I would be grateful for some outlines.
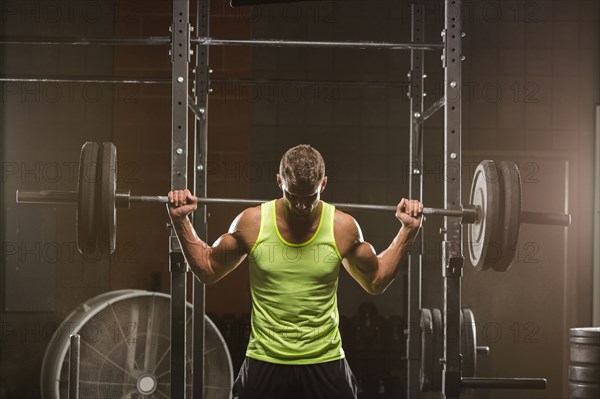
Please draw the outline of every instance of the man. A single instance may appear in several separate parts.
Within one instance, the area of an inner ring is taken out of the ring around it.
[[[309,145],[299,145],[288,150],[281,159],[277,181],[283,197],[245,210],[236,217],[227,233],[223,235],[211,246],[198,238],[187,216],[197,208],[197,199],[187,190],[169,192],[168,210],[191,271],[205,284],[215,283],[234,269],[248,256],[252,304],[252,328],[245,359],[233,387],[234,398],[281,399],[303,398],[310,399],[357,398],[357,388],[355,379],[345,359],[338,328],[337,289],[340,262],[353,278],[370,294],[381,294],[390,285],[400,269],[406,265],[408,250],[420,228],[422,207],[418,201],[401,199],[395,214],[403,225],[389,247],[377,256],[372,246],[363,240],[361,230],[355,219],[319,199],[326,186],[325,165],[321,154]]]

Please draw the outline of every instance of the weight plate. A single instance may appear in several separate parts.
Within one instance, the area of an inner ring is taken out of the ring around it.
[[[462,377],[474,377],[476,369],[476,335],[475,318],[473,312],[468,308],[461,308],[461,323],[462,327],[461,334],[461,343],[460,343],[462,359]]]
[[[99,227],[98,232],[98,244],[103,253],[107,251],[112,254],[115,250],[116,246],[116,206],[115,202],[116,194],[117,153],[116,146],[112,143],[108,142],[104,142],[101,147],[98,159],[101,168],[99,172],[99,186],[97,186],[97,213],[100,219],[98,222]]]
[[[498,225],[502,227],[501,235],[502,239],[498,248],[501,250],[500,255],[496,261],[492,263],[492,267],[495,271],[504,272],[509,269],[514,259],[518,244],[520,225],[521,201],[521,178],[519,170],[515,163],[506,161],[500,161],[498,165],[501,181],[502,216],[503,223]]]
[[[420,314],[421,344],[421,361],[420,376],[421,392],[429,392],[433,391],[433,376],[434,372],[433,361],[433,351],[434,345],[433,328],[432,313],[430,309],[422,308]]]
[[[80,154],[79,170],[78,175],[78,197],[77,220],[77,243],[79,251],[84,255],[91,255],[96,251],[97,223],[95,208],[96,194],[96,182],[98,178],[97,163],[98,159],[99,145],[94,142],[86,142],[82,147]]]
[[[443,368],[440,361],[443,357],[443,348],[444,344],[443,337],[443,319],[442,312],[437,308],[432,310],[433,338],[433,363],[432,367],[433,371],[432,380],[432,391],[438,392],[442,392],[442,376]]]
[[[588,364],[576,365],[570,365],[568,371],[568,377],[571,382],[577,381],[581,382],[596,383],[600,380],[600,365],[597,363],[586,363]]]
[[[497,168],[494,161],[488,160],[484,160],[476,168],[471,188],[470,199],[469,203],[478,207],[479,211],[479,217],[476,223],[468,224],[468,243],[469,255],[471,263],[477,270],[481,271],[486,270],[493,265],[494,260],[498,258],[500,237],[498,237],[497,227],[499,222],[500,214],[500,187]]]

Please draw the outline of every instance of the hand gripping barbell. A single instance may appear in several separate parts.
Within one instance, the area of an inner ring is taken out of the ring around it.
[[[423,208],[422,214],[461,218],[461,223],[468,224],[468,250],[471,263],[479,270],[493,269],[499,271],[506,271],[513,262],[521,223],[569,226],[571,217],[567,214],[528,212],[521,210],[521,178],[517,166],[510,162],[482,161],[476,169],[472,185],[469,204],[455,209]],[[82,145],[78,177],[78,191],[42,191],[32,192],[16,191],[16,203],[57,204],[77,204],[77,233],[78,249],[84,254],[92,253],[98,249],[112,253],[116,246],[116,208],[129,208],[133,202],[166,204],[168,200],[166,196],[149,196],[131,195],[129,191],[116,189],[117,153],[114,143],[106,142],[101,145],[94,142],[88,142]],[[215,198],[198,198],[200,205],[223,204],[251,206],[261,204],[266,200]],[[397,206],[342,203],[333,203],[338,208],[353,211],[378,211],[395,212]]]

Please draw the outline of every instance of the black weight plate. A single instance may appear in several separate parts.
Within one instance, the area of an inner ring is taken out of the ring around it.
[[[474,377],[476,370],[476,335],[475,318],[473,312],[468,308],[461,308],[461,321],[462,325],[461,336],[462,373],[462,377]]]
[[[97,235],[96,210],[95,204],[96,198],[96,183],[98,179],[97,166],[99,146],[96,142],[86,142],[82,147],[80,154],[79,170],[78,175],[78,197],[77,220],[77,243],[79,251],[84,255],[90,255],[94,253],[97,247],[96,243]]]
[[[501,195],[503,210],[501,219],[503,223],[498,225],[502,227],[501,235],[502,239],[499,246],[501,251],[500,255],[496,261],[492,263],[492,267],[495,271],[504,272],[508,270],[512,264],[514,259],[518,244],[520,225],[521,201],[521,178],[519,170],[515,163],[506,161],[502,161],[497,164],[500,173],[502,190]]]
[[[422,308],[420,316],[421,342],[421,351],[420,386],[422,392],[429,392],[433,391],[433,375],[434,371],[433,362],[433,351],[434,345],[433,338],[433,329],[432,312],[426,308]]]
[[[498,227],[500,215],[500,185],[498,175],[498,171],[495,162],[490,160],[484,160],[476,168],[472,184],[469,203],[478,207],[479,211],[479,217],[477,222],[468,225],[468,243],[469,255],[471,263],[477,270],[481,271],[489,269],[493,264],[494,260],[498,258],[499,254],[499,248],[497,247],[501,239],[498,235]]]
[[[432,369],[433,367],[432,384],[432,391],[438,392],[442,392],[442,377],[443,367],[440,361],[444,356],[443,349],[444,344],[443,335],[443,318],[441,310],[436,308],[432,310],[433,338],[433,362]]]
[[[116,191],[117,151],[115,144],[108,142],[103,142],[98,158],[101,169],[99,171],[99,184],[97,187],[97,215],[99,215],[98,244],[103,253],[108,252],[112,254],[115,250],[116,246],[116,203],[115,205]]]

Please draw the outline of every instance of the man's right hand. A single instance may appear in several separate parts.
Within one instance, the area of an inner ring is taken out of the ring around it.
[[[180,220],[185,219],[188,215],[196,210],[198,201],[197,197],[193,196],[189,190],[185,189],[186,190],[176,190],[168,192],[168,208],[169,214],[172,220]]]

